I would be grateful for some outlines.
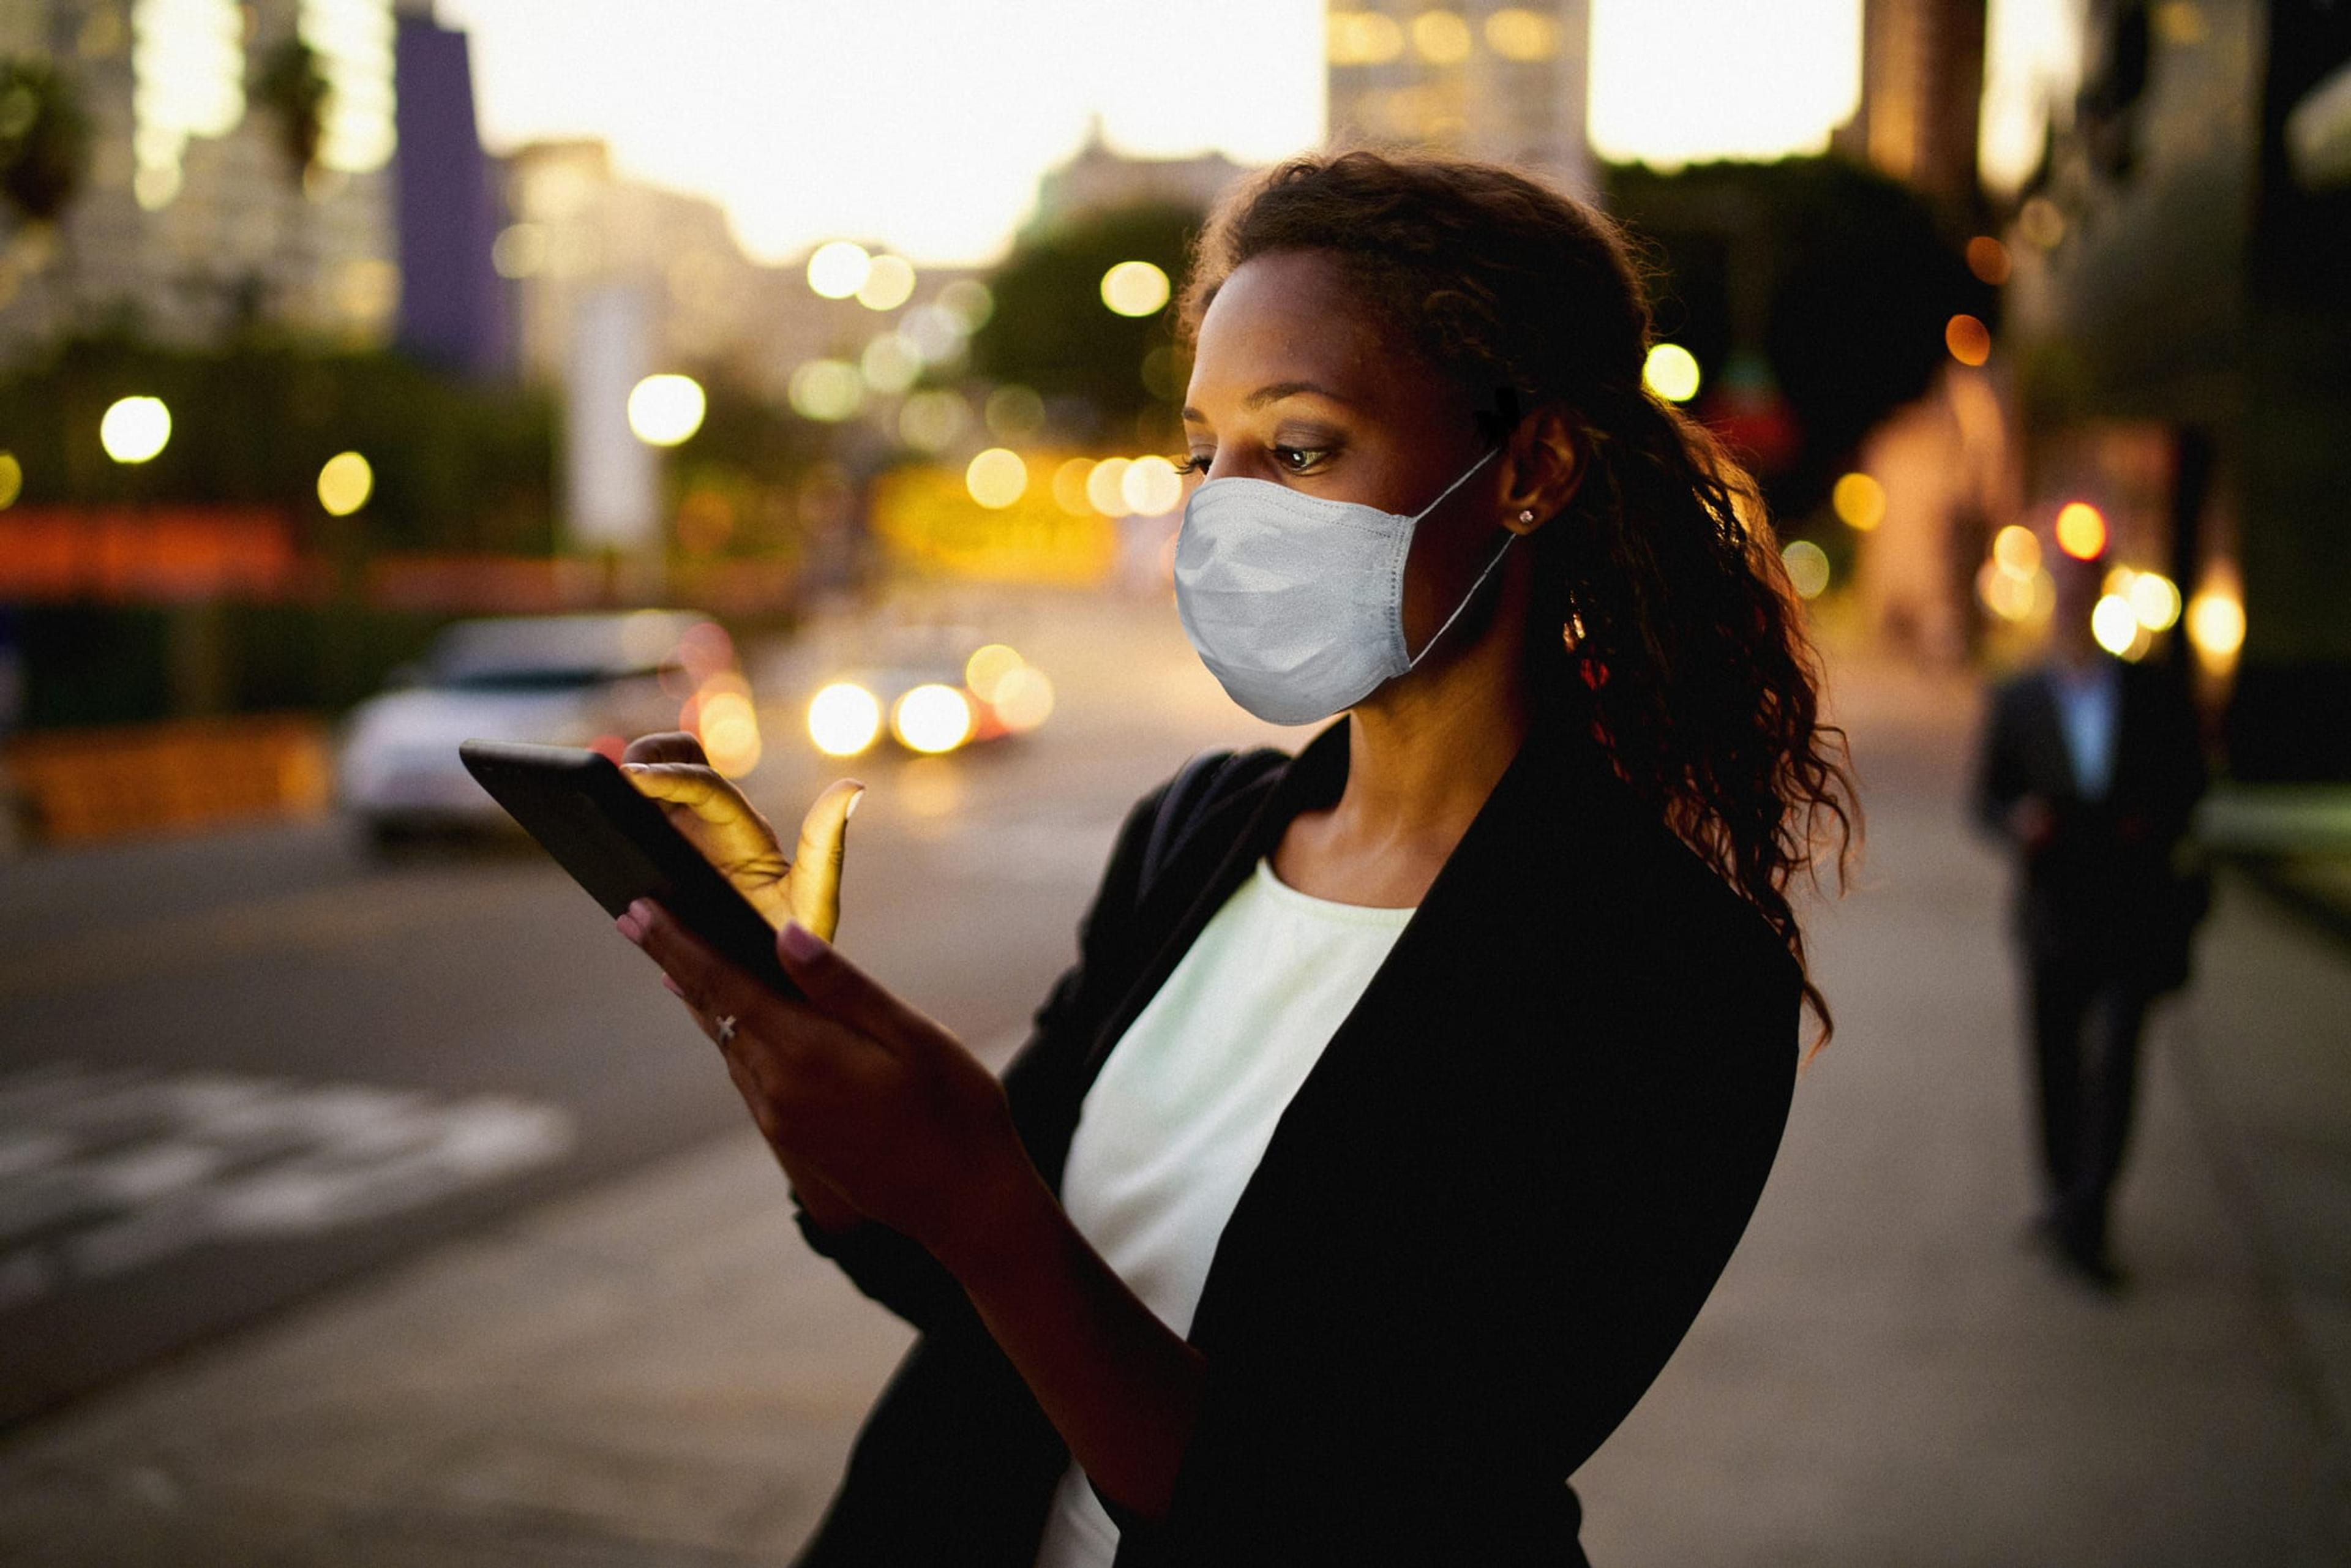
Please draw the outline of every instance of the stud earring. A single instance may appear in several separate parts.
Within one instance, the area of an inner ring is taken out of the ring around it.
[[[1535,515],[1531,509],[1523,509],[1519,515],[1518,520],[1523,524],[1531,524],[1535,519]]]

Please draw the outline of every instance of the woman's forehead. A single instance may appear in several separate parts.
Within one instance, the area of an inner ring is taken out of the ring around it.
[[[1192,398],[1244,398],[1265,386],[1310,382],[1347,402],[1377,402],[1400,377],[1424,378],[1428,372],[1362,305],[1334,258],[1324,253],[1298,251],[1267,254],[1246,261],[1224,280],[1202,316],[1196,344]]]

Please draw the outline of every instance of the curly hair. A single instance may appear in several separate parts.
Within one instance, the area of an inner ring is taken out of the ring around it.
[[[1816,876],[1833,831],[1842,873],[1860,821],[1844,732],[1820,721],[1820,671],[1754,483],[1705,428],[1646,390],[1642,377],[1654,330],[1646,273],[1625,235],[1606,215],[1519,171],[1466,160],[1353,150],[1291,159],[1239,188],[1198,237],[1178,309],[1178,334],[1188,346],[1221,282],[1252,256],[1291,250],[1329,253],[1359,303],[1479,404],[1494,395],[1505,426],[1520,408],[1559,407],[1575,426],[1585,475],[1563,512],[1533,533],[1536,582],[1529,655],[1539,701],[1577,706],[1617,771],[1660,821],[1762,915],[1796,961],[1824,1044],[1833,1025],[1825,999],[1811,975],[1788,884],[1800,870]]]

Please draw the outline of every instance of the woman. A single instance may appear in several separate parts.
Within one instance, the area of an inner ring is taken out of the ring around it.
[[[1698,431],[1642,389],[1649,319],[1624,240],[1592,210],[1503,168],[1355,152],[1293,161],[1238,194],[1203,236],[1182,315],[1195,361],[1185,419],[1196,471],[1176,563],[1180,610],[1200,654],[1244,706],[1286,723],[1344,715],[1291,759],[1260,754],[1186,772],[1130,816],[1064,975],[1002,1082],[828,946],[851,783],[811,810],[795,862],[679,737],[639,744],[634,775],[783,925],[778,952],[808,998],[786,1001],[725,967],[650,904],[622,918],[714,1039],[793,1183],[808,1239],[923,1333],[875,1408],[805,1563],[1579,1563],[1573,1471],[1653,1381],[1729,1257],[1776,1154],[1797,1061],[1800,1002],[1819,1004],[1785,889],[1812,861],[1815,817],[1845,821],[1850,790],[1816,716],[1813,664],[1744,479]]]

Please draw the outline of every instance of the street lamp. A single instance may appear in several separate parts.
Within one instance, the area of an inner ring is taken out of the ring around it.
[[[639,439],[653,446],[676,446],[691,437],[703,424],[707,403],[703,388],[690,377],[671,372],[644,377],[631,392],[626,407],[630,427]]]
[[[150,396],[130,396],[116,401],[106,410],[99,425],[100,444],[110,459],[125,465],[143,464],[159,455],[170,439],[172,423],[169,410],[160,399]]]

